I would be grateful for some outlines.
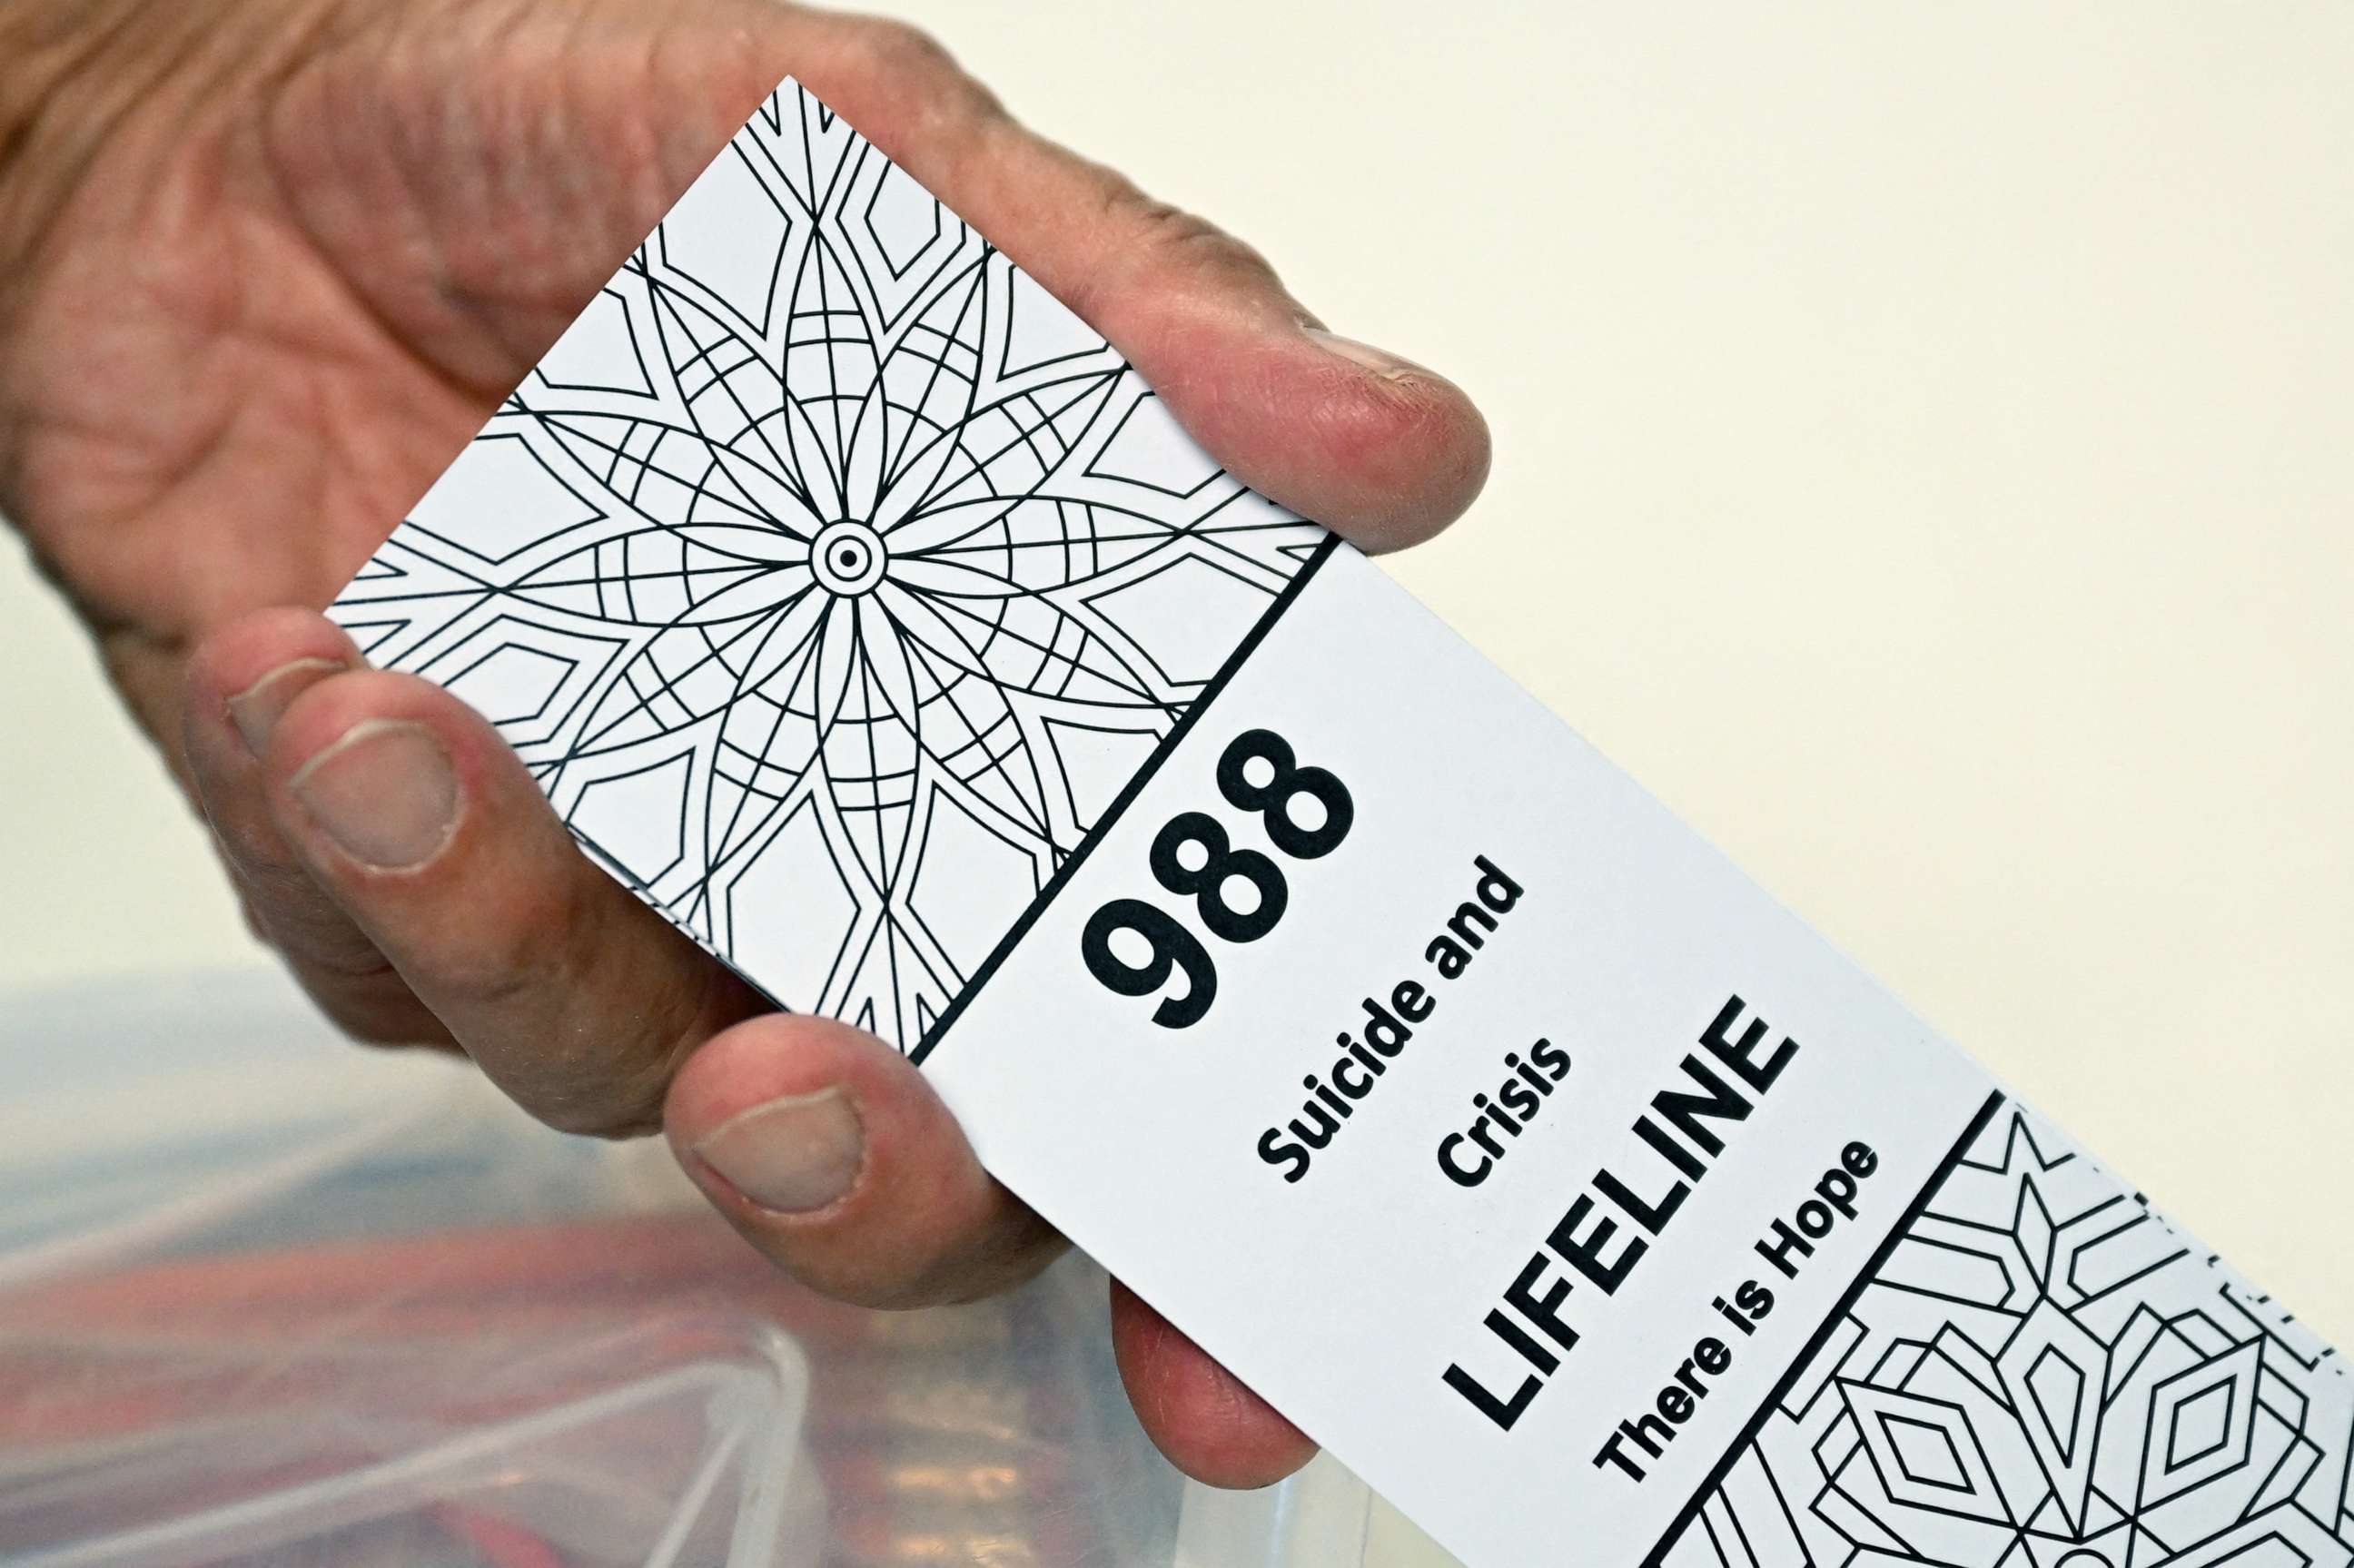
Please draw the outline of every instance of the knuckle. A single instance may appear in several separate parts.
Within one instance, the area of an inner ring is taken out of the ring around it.
[[[472,1009],[496,1011],[528,998],[546,985],[547,966],[538,954],[551,943],[551,934],[526,929],[521,932],[508,931],[461,945],[450,952],[433,955],[432,989]]]
[[[621,1028],[599,1040],[592,1058],[576,1059],[565,1072],[572,1090],[533,1110],[542,1120],[566,1132],[615,1139],[632,1139],[661,1131],[669,1087],[684,1055],[704,1038],[710,1011],[708,984],[656,989],[646,1008]]]
[[[864,44],[876,70],[886,73],[903,73],[936,77],[946,73],[963,74],[950,52],[932,35],[919,26],[894,18],[875,18],[865,22]]]
[[[608,1051],[611,1042],[582,1038],[578,1032],[557,1025],[540,1036],[528,1057],[516,1057],[511,1042],[494,1063],[477,1055],[501,1090],[531,1117],[555,1130],[572,1135],[614,1140],[636,1139],[660,1130],[667,1077],[625,1059],[616,1060]]]
[[[473,1012],[488,1014],[540,1012],[599,970],[599,925],[580,877],[532,875],[484,884],[479,879],[419,891],[428,901],[410,912],[419,925],[438,927],[417,942],[411,957],[430,974],[430,990]]]
[[[847,19],[848,52],[840,68],[857,96],[875,103],[880,122],[912,133],[920,130],[930,154],[951,169],[967,158],[981,156],[985,132],[1006,118],[1002,106],[987,87],[962,68],[950,51],[928,31],[906,22],[885,18]]]
[[[249,888],[255,897],[267,900],[289,891],[292,867],[282,842],[272,826],[256,814],[224,811],[216,813],[212,824],[215,840],[221,855],[237,879]]]
[[[249,929],[291,961],[350,979],[370,980],[391,968],[381,953],[355,926],[346,913],[332,903],[298,866],[257,853],[235,863],[233,880]]]
[[[379,1005],[334,996],[319,1003],[340,1032],[355,1044],[375,1046],[397,1046],[429,1043],[408,1020],[394,1017]]]
[[[527,1113],[553,1129],[573,1135],[613,1140],[631,1139],[661,1131],[669,1076],[665,1065],[632,1054],[626,1042],[607,1037],[587,1038],[558,1027],[544,1039],[541,1059],[526,1064],[511,1064],[500,1085]]]
[[[1113,203],[1137,237],[1137,249],[1153,268],[1174,273],[1187,281],[1266,285],[1275,282],[1274,269],[1256,249],[1197,215],[1130,188],[1114,195]]]
[[[340,1032],[358,1044],[381,1047],[429,1046],[448,1049],[454,1044],[445,1027],[404,991],[395,991],[381,984],[358,983],[307,971],[302,975],[307,992]]]
[[[272,945],[288,959],[318,974],[325,982],[354,989],[381,988],[399,983],[398,972],[383,954],[339,912],[311,911],[264,917]]]
[[[673,984],[652,974],[629,988],[627,1007],[603,1005],[615,992],[615,974],[641,972],[606,906],[581,883],[528,895],[504,913],[493,937],[469,945],[433,982],[434,994],[455,996],[460,1012],[509,1036],[493,1074],[522,1108],[549,1127],[569,1134],[613,1139],[634,1139],[661,1130],[664,1099],[679,1059],[699,1038],[703,987]]]

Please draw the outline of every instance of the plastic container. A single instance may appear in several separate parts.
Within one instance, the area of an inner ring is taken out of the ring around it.
[[[1189,1484],[1154,1453],[1126,1407],[1108,1356],[1100,1273],[1075,1257],[1015,1295],[966,1308],[885,1315],[835,1306],[780,1280],[705,1210],[658,1147],[565,1139],[529,1123],[460,1064],[423,1053],[370,1053],[336,1040],[283,980],[263,974],[114,984],[7,999],[0,1045],[10,1086],[0,1129],[0,1561],[15,1568],[1362,1568],[1370,1497],[1329,1460],[1266,1492],[1226,1495]]]

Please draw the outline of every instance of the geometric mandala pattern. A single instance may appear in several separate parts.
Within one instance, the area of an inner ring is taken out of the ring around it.
[[[330,610],[377,663],[436,679],[485,715],[514,746],[581,842],[610,872],[785,1005],[852,1020],[911,1051],[1328,536],[1225,476],[1111,347],[817,101],[789,82],[758,112],[505,403]]]
[[[2354,1392],[2330,1351],[2030,1112],[2005,1104],[1939,1181],[1926,1205],[1806,1363],[1797,1370],[1729,1470],[1663,1554],[1676,1568],[1830,1568],[1860,1562],[2022,1568],[2346,1568],[2354,1552],[2347,1486],[2354,1445]]]

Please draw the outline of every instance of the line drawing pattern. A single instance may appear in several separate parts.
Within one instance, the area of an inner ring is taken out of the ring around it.
[[[2354,1390],[2327,1346],[2149,1207],[2047,1122],[2009,1103],[1990,1120],[1663,1558],[1671,1568],[1839,1568],[1856,1563],[2020,1568],[2346,1568],[2354,1549],[2347,1486],[2354,1440]]]
[[[1118,352],[818,101],[789,80],[732,140],[330,608],[376,663],[435,679],[484,715],[516,749],[580,842],[610,873],[783,1005],[849,1020],[911,1050],[1327,535],[1220,471]]]

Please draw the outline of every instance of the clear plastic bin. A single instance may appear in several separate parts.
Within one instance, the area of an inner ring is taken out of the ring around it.
[[[423,1053],[366,1053],[335,1039],[282,980],[260,974],[113,985],[9,998],[0,1040],[9,1086],[0,1131],[0,1561],[16,1568],[712,1568],[1362,1567],[1371,1499],[1361,1483],[1328,1460],[1264,1493],[1222,1494],[1189,1484],[1155,1454],[1126,1407],[1108,1351],[1100,1273],[1074,1257],[1016,1295],[965,1308],[884,1315],[829,1304],[778,1277],[705,1210],[658,1147],[563,1139],[527,1121],[460,1065]]]

